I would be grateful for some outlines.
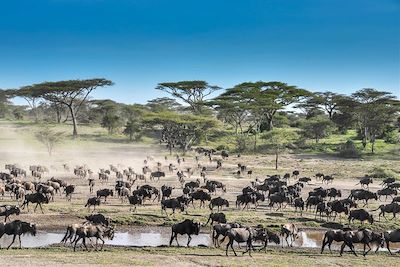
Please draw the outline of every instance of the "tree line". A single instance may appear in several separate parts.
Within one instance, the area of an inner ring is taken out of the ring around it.
[[[400,117],[399,113],[400,109],[399,100],[391,93],[371,88],[361,89],[349,95],[345,95],[332,92],[315,92],[282,82],[274,81],[243,82],[231,88],[223,89],[216,85],[211,85],[205,81],[184,81],[159,83],[155,89],[164,92],[167,96],[151,100],[144,104],[122,104],[109,99],[102,100],[90,98],[90,93],[99,88],[113,85],[112,81],[102,78],[95,79],[46,82],[25,86],[15,89],[0,90],[0,117],[11,117],[15,119],[27,118],[36,122],[67,123],[71,124],[73,138],[78,137],[78,125],[84,123],[97,123],[106,128],[109,134],[121,133],[126,135],[130,141],[138,141],[145,135],[155,137],[171,151],[178,149],[185,151],[202,141],[227,136],[234,139],[236,143],[236,150],[240,152],[252,148],[255,152],[259,146],[259,140],[273,148],[278,158],[279,151],[303,139],[312,139],[316,143],[333,133],[344,133],[354,128],[365,149],[370,142],[372,154],[375,152],[375,141],[380,138],[393,143],[399,142]],[[27,106],[14,106],[9,100],[15,97],[26,99]]]

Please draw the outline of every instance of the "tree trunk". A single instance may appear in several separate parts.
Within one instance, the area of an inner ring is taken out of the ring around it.
[[[374,148],[375,144],[375,136],[373,135],[371,135],[371,146],[372,154],[374,154],[375,150]]]
[[[367,127],[364,127],[364,131],[362,143],[364,149],[366,148],[367,142],[367,138],[368,132]]]
[[[70,111],[71,116],[73,125],[73,138],[77,138],[78,134],[77,131],[77,123],[75,114],[72,106],[68,105],[68,107]]]
[[[257,132],[255,132],[254,137],[254,146],[253,151],[256,152],[257,144]]]
[[[275,156],[275,168],[277,171],[278,167],[278,161],[279,153],[278,149],[276,149],[275,154],[276,158]]]

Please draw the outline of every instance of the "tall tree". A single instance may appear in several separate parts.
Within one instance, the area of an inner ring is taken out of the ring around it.
[[[306,137],[313,138],[317,144],[318,142],[319,144],[319,140],[324,137],[328,136],[333,130],[333,123],[325,115],[321,116],[319,116],[313,117],[304,121],[301,125],[301,127],[303,131],[303,135]]]
[[[298,138],[298,134],[294,131],[290,129],[286,128],[275,128],[270,131],[266,132],[262,137],[269,146],[273,149],[275,156],[275,169],[278,170],[279,156],[284,149],[289,145],[295,142]]]
[[[180,104],[174,99],[166,97],[161,97],[163,98],[159,98],[153,99],[148,101],[146,105],[150,110],[154,112],[169,111],[176,111],[182,107],[182,105]]]
[[[112,81],[101,78],[95,78],[97,79],[77,80],[72,80],[53,82],[46,82],[30,86],[28,90],[34,97],[40,97],[44,99],[53,103],[58,103],[64,105],[68,110],[72,120],[73,128],[73,137],[76,138],[78,134],[77,127],[77,115],[82,105],[87,99],[91,92],[99,87],[108,86],[113,85]]]
[[[198,114],[202,113],[206,97],[210,95],[214,92],[221,89],[220,87],[214,85],[210,85],[205,81],[181,81],[179,82],[173,82],[159,83],[156,89],[166,92],[178,99],[189,105],[191,110],[194,114]]]
[[[35,122],[39,122],[39,114],[38,107],[41,97],[34,92],[33,90],[33,86],[24,86],[16,90],[12,90],[12,94],[15,96],[23,98],[28,104],[30,108],[34,115],[34,118]]]
[[[368,139],[371,143],[372,154],[375,152],[375,144],[376,138],[383,130],[387,124],[394,122],[400,110],[400,102],[391,93],[370,88],[365,88],[352,94],[353,101],[352,106],[362,138],[363,147],[366,147]]]
[[[319,104],[327,113],[330,120],[332,120],[332,118],[334,114],[337,109],[340,102],[343,98],[343,95],[342,95],[328,91],[324,92],[319,92],[315,93],[315,102]]]

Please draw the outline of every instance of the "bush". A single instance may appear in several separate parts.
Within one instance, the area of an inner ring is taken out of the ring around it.
[[[339,156],[345,158],[356,158],[360,157],[360,153],[352,140],[349,140],[345,143],[340,145],[339,152]]]
[[[386,143],[392,144],[396,144],[400,143],[400,133],[396,130],[392,130],[386,133],[385,134],[384,139]]]
[[[376,166],[369,171],[370,176],[374,178],[378,178],[382,179],[391,178],[400,179],[400,175],[392,170],[390,169],[388,169],[382,166]]]
[[[228,147],[224,145],[218,145],[216,148],[217,151],[228,150]]]

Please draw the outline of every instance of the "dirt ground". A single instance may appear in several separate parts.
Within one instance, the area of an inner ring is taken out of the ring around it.
[[[198,163],[212,170],[208,172],[208,179],[222,181],[227,187],[227,192],[218,191],[213,197],[221,196],[230,200],[230,207],[223,210],[229,221],[238,221],[245,225],[254,225],[261,224],[268,227],[274,227],[288,221],[295,222],[300,228],[323,229],[327,227],[338,226],[339,221],[327,223],[326,219],[320,220],[310,211],[304,212],[302,216],[291,207],[278,211],[272,210],[263,202],[256,211],[253,206],[248,210],[240,211],[235,206],[236,196],[241,193],[241,189],[249,184],[257,178],[263,180],[268,175],[290,173],[294,170],[300,170],[300,177],[311,177],[312,181],[307,185],[302,193],[304,200],[311,189],[321,186],[325,188],[333,187],[342,190],[342,196],[347,197],[351,189],[359,188],[358,179],[364,176],[373,166],[390,166],[400,171],[399,159],[348,160],[318,155],[283,155],[280,160],[280,170],[274,170],[274,157],[270,155],[242,155],[240,158],[233,154],[224,162],[222,170],[215,170],[217,156],[210,163],[207,157],[202,156],[197,164],[193,153],[184,156],[185,160],[179,167],[174,156],[170,156],[157,145],[111,143],[99,141],[85,141],[79,140],[75,143],[61,146],[50,157],[42,147],[27,137],[27,128],[2,125],[0,136],[0,171],[4,171],[4,164],[15,163],[26,169],[31,165],[41,164],[49,167],[50,172],[45,174],[44,181],[52,177],[63,179],[69,184],[77,185],[71,202],[67,202],[64,195],[55,195],[55,201],[45,205],[43,215],[38,208],[35,214],[31,206],[29,212],[25,208],[20,216],[11,218],[37,223],[39,230],[63,230],[70,224],[84,221],[84,216],[93,212],[84,207],[87,198],[91,197],[87,179],[75,177],[72,171],[75,166],[85,164],[93,171],[96,178],[99,168],[108,169],[111,164],[121,169],[131,167],[140,174],[147,156],[154,158],[148,162],[151,169],[155,169],[157,162],[161,162],[163,171],[168,175],[158,181],[136,181],[134,187],[147,183],[159,188],[164,184],[174,186],[173,197],[183,194],[175,172],[168,173],[168,163],[174,163],[179,170],[195,169],[194,175],[184,180],[190,181],[200,178]],[[337,254],[320,256],[317,252],[309,249],[299,250],[269,250],[267,254],[255,253],[253,257],[225,257],[223,251],[206,248],[151,248],[137,249],[108,247],[106,251],[89,253],[80,252],[74,253],[68,248],[53,247],[44,249],[2,250],[0,254],[2,266],[20,266],[28,264],[32,266],[47,264],[51,266],[94,265],[148,265],[213,266],[217,265],[234,266],[257,265],[296,266],[315,265],[350,266],[364,265],[379,266],[384,264],[396,266],[399,261],[398,257],[389,257],[385,254],[372,255],[366,259],[359,258],[349,255],[339,258]],[[148,200],[134,212],[129,210],[129,205],[114,196],[101,204],[97,211],[111,218],[118,230],[139,231],[145,227],[154,226],[168,226],[185,218],[189,218],[205,223],[210,212],[209,208],[189,207],[188,214],[177,213],[174,217],[161,214],[160,202]],[[373,225],[374,228],[383,229],[400,228],[400,220],[383,220]],[[317,172],[331,175],[335,178],[332,184],[326,185],[314,177]],[[235,174],[238,162],[254,172],[251,177],[244,175],[239,177]],[[95,191],[104,188],[113,188],[116,180],[114,174],[108,183],[102,183],[96,179]],[[2,199],[0,196],[0,204],[17,204],[7,193]],[[385,201],[372,201],[367,210],[375,209],[381,202],[390,203],[389,199]],[[375,191],[381,188],[377,179],[369,190]],[[63,167],[64,163],[71,167],[68,172]],[[24,180],[35,180],[29,175]],[[297,180],[293,178],[288,183],[293,184]],[[201,232],[208,232],[209,228],[203,228]],[[345,223],[347,219],[343,217],[341,222]],[[376,218],[379,212],[373,212]]]

